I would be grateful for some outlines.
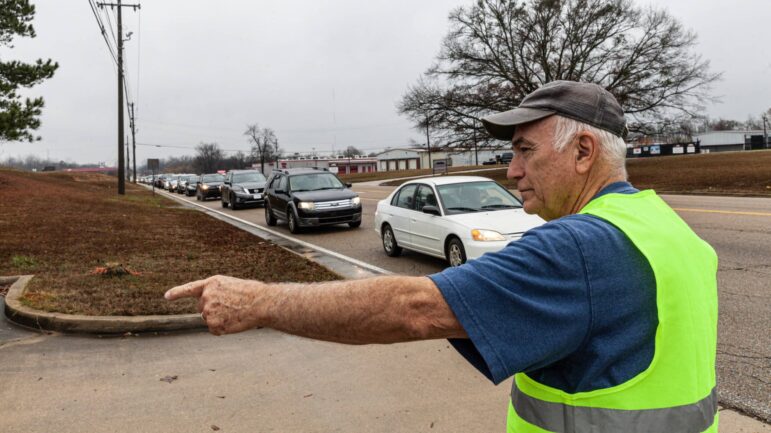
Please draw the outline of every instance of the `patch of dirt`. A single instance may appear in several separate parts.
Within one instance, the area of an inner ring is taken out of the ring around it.
[[[31,173],[0,169],[0,234],[0,275],[36,274],[22,302],[34,308],[71,314],[112,315],[178,314],[195,312],[195,302],[191,300],[168,302],[163,299],[163,293],[173,286],[219,274],[271,282],[308,282],[340,279],[338,275],[260,238],[196,211],[179,207],[173,202],[137,186],[126,184],[126,196],[117,196],[117,179],[99,174]],[[131,272],[105,272],[114,264],[119,264]]]
[[[0,297],[5,297],[11,285],[9,284],[1,284],[0,282]]]

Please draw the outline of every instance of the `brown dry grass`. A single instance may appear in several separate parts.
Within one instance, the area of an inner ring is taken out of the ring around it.
[[[771,196],[771,149],[762,151],[713,153],[697,155],[642,158],[627,160],[627,168],[630,182],[639,189],[653,189],[662,193],[731,195],[735,194],[751,196]],[[498,170],[479,173],[480,176],[489,177],[512,189],[516,189],[516,182],[506,179],[506,169],[502,168]],[[404,181],[390,181],[384,185],[399,185]]]
[[[36,274],[23,302],[35,308],[72,314],[111,315],[177,314],[195,312],[195,303],[191,300],[169,303],[162,298],[163,292],[172,286],[218,274],[269,281],[319,281],[337,279],[337,275],[318,265],[248,233],[196,211],[181,207],[138,186],[128,185],[125,197],[116,195],[116,178],[96,174],[34,173],[0,170],[0,275]],[[120,263],[141,274],[118,277],[95,275],[91,272],[109,262]]]

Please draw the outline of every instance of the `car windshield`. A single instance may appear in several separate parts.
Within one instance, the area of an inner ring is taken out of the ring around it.
[[[295,192],[302,191],[310,191],[330,189],[342,189],[346,187],[336,176],[330,173],[310,173],[312,174],[297,175],[290,177],[290,189]]]
[[[224,180],[224,176],[219,174],[213,174],[209,175],[204,175],[202,181],[205,182],[221,182]]]
[[[186,179],[187,182],[196,182],[196,181],[198,177],[199,176],[194,175],[188,176]]]
[[[437,186],[438,193],[448,215],[474,212],[503,210],[508,209],[521,208],[522,204],[516,197],[507,190],[495,182],[491,181],[481,181],[479,182],[470,182],[441,185]]]
[[[258,172],[250,172],[246,173],[235,173],[233,177],[233,182],[237,183],[252,182],[263,182],[267,179],[260,173]]]

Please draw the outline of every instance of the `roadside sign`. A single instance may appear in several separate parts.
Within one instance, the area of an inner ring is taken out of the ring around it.
[[[434,160],[432,170],[434,175],[438,172],[438,173],[442,173],[447,174],[448,170],[448,167],[447,160],[443,159],[438,159],[440,160]]]
[[[147,159],[147,169],[153,172],[157,172],[159,169],[159,159]]]

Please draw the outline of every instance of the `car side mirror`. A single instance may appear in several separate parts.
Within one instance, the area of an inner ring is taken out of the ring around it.
[[[441,214],[437,206],[427,205],[422,208],[422,212],[424,213],[431,214],[436,216],[440,216]]]
[[[229,185],[231,185],[231,182],[227,181],[224,181],[224,184]]]
[[[352,187],[352,183],[345,183],[345,184],[347,188],[351,188]]]

